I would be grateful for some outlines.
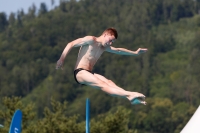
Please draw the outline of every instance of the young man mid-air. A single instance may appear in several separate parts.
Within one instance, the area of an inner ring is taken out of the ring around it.
[[[76,63],[74,70],[74,77],[77,83],[82,84],[84,84],[101,90],[111,95],[115,96],[124,97],[128,99],[131,103],[132,104],[142,104],[146,105],[146,103],[144,100],[145,96],[143,94],[136,92],[127,91],[121,88],[115,84],[115,83],[101,75],[92,72],[92,70],[95,64],[104,51],[121,55],[128,55],[132,56],[134,55],[138,55],[142,53],[144,53],[148,50],[145,48],[140,48],[136,51],[132,51],[124,48],[116,48],[112,46],[112,45],[117,38],[118,36],[116,29],[112,28],[108,28],[103,32],[101,36],[97,37],[93,36],[86,36],[82,38],[79,38],[73,41],[68,43],[63,52],[60,58],[57,62],[56,69],[62,68],[60,69],[62,69],[64,61],[65,58],[73,47],[80,47]]]

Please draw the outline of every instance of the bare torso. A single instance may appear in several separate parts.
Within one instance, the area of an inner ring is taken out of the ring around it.
[[[105,46],[104,48],[98,41],[97,43],[94,39],[94,42],[91,44],[85,45],[80,47],[78,55],[77,60],[75,67],[75,69],[80,68],[81,68],[92,71],[93,67],[101,55],[105,50]]]

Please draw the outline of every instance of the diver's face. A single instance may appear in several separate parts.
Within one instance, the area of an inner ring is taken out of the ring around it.
[[[111,46],[112,44],[113,42],[114,44],[115,39],[114,35],[106,34],[105,33],[104,40],[104,46]]]

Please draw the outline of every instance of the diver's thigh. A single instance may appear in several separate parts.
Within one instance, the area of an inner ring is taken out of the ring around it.
[[[88,85],[99,88],[103,87],[105,84],[105,82],[100,79],[93,74],[85,70],[81,70],[83,71],[78,72],[76,76],[77,79],[79,83]]]
[[[117,85],[111,80],[110,80],[103,76],[99,74],[95,74],[97,73],[93,74],[98,78],[110,85],[115,86]]]
[[[107,78],[99,74],[94,73],[94,77],[95,76],[101,80],[105,82],[109,81],[108,80]]]

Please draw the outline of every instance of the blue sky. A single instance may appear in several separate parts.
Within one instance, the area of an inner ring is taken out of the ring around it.
[[[23,9],[26,14],[28,12],[28,8],[32,6],[33,4],[34,3],[37,8],[37,10],[39,9],[40,5],[42,2],[46,4],[47,5],[47,9],[49,10],[53,7],[51,7],[51,1],[53,0],[0,0],[0,12],[4,12],[7,14],[5,15],[10,15],[11,12],[16,13],[20,10]],[[60,2],[60,0],[54,0],[54,6],[58,6]]]

